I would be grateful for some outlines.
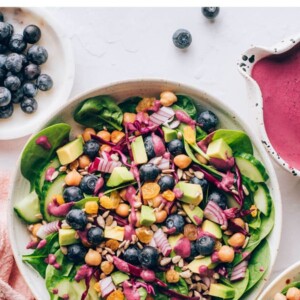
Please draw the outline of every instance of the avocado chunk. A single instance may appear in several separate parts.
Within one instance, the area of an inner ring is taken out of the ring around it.
[[[76,238],[76,231],[73,229],[59,229],[59,242],[60,246],[65,246],[77,243],[79,241]]]
[[[165,142],[169,143],[171,141],[175,139],[177,139],[177,131],[173,129],[166,127],[162,127],[162,129],[164,133],[164,138]]]
[[[141,225],[147,226],[151,226],[156,220],[155,216],[154,211],[151,207],[143,205],[142,204],[141,212],[141,216],[140,221]]]
[[[114,239],[119,241],[123,241],[124,239],[124,234],[125,232],[124,227],[117,226],[115,227],[110,227],[106,226],[104,232],[104,237],[108,239]]]
[[[210,285],[209,294],[211,296],[218,297],[224,299],[229,299],[234,298],[235,294],[235,290],[231,287],[221,284],[212,284]]]
[[[193,210],[192,210],[188,204],[184,204],[182,205],[183,209],[194,224],[198,226],[199,225],[202,223],[203,218],[204,214],[202,209],[198,206],[195,206]]]
[[[59,148],[56,152],[58,156],[59,160],[62,165],[65,165],[70,163],[77,159],[83,152],[83,141],[82,137],[80,137]]]
[[[118,285],[129,279],[129,276],[127,274],[120,271],[117,271],[111,274],[112,280],[115,285]]]
[[[208,256],[207,257],[196,259],[189,263],[188,268],[191,272],[199,274],[199,269],[201,266],[205,266],[209,269],[213,269],[215,268],[217,264],[212,262],[211,258],[212,257]]]
[[[140,300],[145,300],[146,299],[148,294],[147,293],[146,289],[142,287],[141,287],[137,289],[139,290],[138,291],[140,296]]]
[[[125,167],[117,167],[115,168],[114,168],[107,182],[107,186],[110,187],[115,187],[120,185],[134,180],[134,177],[132,173]]]
[[[197,184],[182,182],[184,181],[180,181],[176,186],[176,188],[179,188],[183,193],[183,197],[179,200],[181,201],[189,204],[198,205],[200,204],[203,198],[203,194],[201,186]]]
[[[221,239],[222,237],[222,231],[219,225],[209,220],[205,220],[202,225],[202,230],[211,234],[217,238],[217,239]]]
[[[131,144],[131,145],[134,161],[137,164],[143,164],[147,162],[148,160],[148,159],[145,148],[143,138],[142,136],[138,136]]]
[[[179,240],[183,237],[185,236],[183,234],[179,234],[177,235],[171,235],[168,237],[168,241],[169,243],[172,248],[173,250],[175,246]]]
[[[231,157],[232,157],[232,150],[229,146],[224,140],[225,139],[220,138],[220,139],[215,140],[209,144],[207,150],[206,154],[211,158],[216,158],[220,159],[225,160]]]

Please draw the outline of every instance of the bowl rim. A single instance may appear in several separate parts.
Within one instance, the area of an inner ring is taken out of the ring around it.
[[[251,99],[256,115],[256,123],[259,130],[261,141],[267,151],[270,155],[276,162],[280,166],[287,171],[295,176],[300,176],[300,169],[295,168],[290,166],[277,152],[270,141],[265,128],[263,114],[263,98],[261,90],[256,80],[252,77],[251,72],[255,64],[262,59],[269,56],[274,55],[279,55],[284,53],[299,45],[300,41],[300,33],[292,36],[288,37],[273,45],[269,47],[263,46],[254,46],[243,52],[237,62],[237,67],[239,72],[246,80],[248,87],[248,98],[254,98],[256,103]],[[254,61],[249,61],[250,56],[254,58]],[[250,94],[255,94],[253,95],[257,97],[251,97]]]
[[[270,235],[274,230],[276,225],[278,235],[275,239],[275,248],[270,248],[270,252],[273,253],[274,257],[269,266],[267,271],[264,275],[264,279],[256,288],[257,298],[269,278],[273,269],[278,254],[282,230],[282,200],[278,180],[273,166],[269,158],[257,137],[252,130],[239,116],[235,111],[217,98],[206,92],[200,89],[187,84],[169,80],[156,78],[144,78],[142,79],[133,79],[117,81],[92,88],[75,96],[55,111],[51,113],[43,123],[38,126],[30,136],[21,151],[18,159],[16,163],[12,178],[10,182],[7,214],[8,234],[12,250],[17,266],[30,289],[31,289],[29,282],[23,271],[22,265],[22,261],[18,259],[17,251],[17,247],[13,238],[13,216],[14,212],[13,205],[11,200],[13,195],[14,186],[17,176],[22,154],[27,144],[32,137],[49,123],[49,121],[61,111],[65,110],[68,105],[99,90],[112,89],[117,86],[140,83],[145,82],[161,84],[163,83],[187,89],[192,93],[201,94],[205,96],[205,100],[216,105],[221,109],[227,112],[231,117],[234,116],[234,120],[243,128],[250,137],[258,152],[262,157],[272,183],[273,194],[276,195],[277,202],[277,208],[275,212],[276,221]],[[34,290],[31,290],[33,295],[38,299],[38,298]]]

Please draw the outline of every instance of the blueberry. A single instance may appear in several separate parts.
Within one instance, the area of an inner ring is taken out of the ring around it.
[[[0,22],[0,42],[5,43],[7,43],[12,35],[13,33],[13,27],[8,23],[4,22]]]
[[[12,93],[11,98],[12,96],[12,102],[16,104],[21,103],[23,101],[24,97],[23,89],[21,88],[16,91],[17,92]]]
[[[182,49],[188,48],[192,42],[192,38],[191,34],[188,30],[182,29],[178,29],[173,35],[173,42],[176,47]]]
[[[41,71],[39,66],[35,64],[28,64],[24,69],[24,77],[28,80],[33,80],[39,77]]]
[[[82,192],[87,194],[90,195],[94,194],[95,187],[98,180],[98,177],[95,175],[85,175],[81,180],[80,184],[80,188],[82,191]]]
[[[12,53],[8,55],[5,63],[5,66],[7,70],[13,72],[13,73],[17,73],[21,71],[22,67],[22,58],[19,54],[15,53]]]
[[[38,107],[37,101],[33,98],[29,98],[25,97],[24,98],[20,105],[23,112],[30,114],[36,111]]]
[[[90,243],[95,246],[99,245],[103,240],[103,232],[102,228],[98,227],[93,227],[89,229],[87,233],[87,238],[89,242]]]
[[[4,22],[4,17],[2,12],[0,10],[0,22]]]
[[[154,151],[153,143],[152,141],[152,137],[150,136],[146,136],[144,139],[144,144],[146,152],[148,159],[151,159],[155,157],[156,155]]]
[[[4,119],[8,118],[13,115],[14,108],[12,103],[9,104],[5,106],[1,106],[0,109],[0,119]]]
[[[175,181],[173,177],[166,175],[163,176],[159,179],[158,184],[160,187],[160,192],[163,192],[167,190],[171,190],[173,189],[175,185]]]
[[[43,47],[38,45],[33,45],[28,49],[27,56],[28,60],[35,64],[40,65],[46,62],[48,58],[48,54],[47,50]]]
[[[198,252],[196,248],[196,244],[195,242],[191,242],[191,249],[190,256],[187,258],[186,259],[187,262],[192,262],[190,261],[194,260],[195,257],[198,256]]]
[[[141,251],[138,257],[139,259],[139,261],[142,266],[143,267],[149,269],[153,269],[157,266],[158,262],[159,255],[158,250],[151,246],[145,246]]]
[[[14,75],[6,77],[5,81],[4,82],[4,86],[12,92],[13,92],[17,91],[20,87],[21,86],[21,82],[19,78],[16,76],[12,76]]]
[[[69,211],[66,217],[66,221],[73,229],[78,230],[84,230],[88,222],[88,220],[86,214],[80,209],[73,209]]]
[[[198,252],[199,255],[207,256],[212,254],[214,250],[215,244],[215,239],[209,236],[202,236],[202,237],[196,240],[195,242],[196,248]]]
[[[7,71],[6,78],[7,78],[11,76],[14,76],[18,77],[21,83],[24,81],[24,76],[22,71],[18,73],[12,73],[10,70],[8,73]]]
[[[125,251],[123,255],[123,259],[127,262],[133,265],[139,265],[139,257],[141,250],[138,248],[134,246],[129,246]]]
[[[88,141],[84,144],[84,154],[85,154],[91,158],[93,161],[98,154],[100,147],[99,143],[96,141],[92,139]]]
[[[168,216],[165,223],[166,223],[166,227],[170,229],[173,228],[174,228],[177,230],[173,233],[181,233],[183,231],[185,223],[183,216],[177,214],[173,214]]]
[[[204,194],[205,194],[208,188],[209,184],[207,180],[205,178],[201,179],[200,179],[195,176],[196,177],[192,177],[190,181],[190,183],[197,184],[201,186],[203,193]]]
[[[213,191],[208,197],[208,201],[212,201],[216,203],[221,209],[225,210],[227,206],[227,199],[226,195],[219,191]]]
[[[160,169],[156,166],[151,163],[149,163],[141,166],[139,170],[140,176],[141,181],[154,181],[160,173]]]
[[[25,96],[30,97],[35,97],[37,93],[37,88],[35,84],[28,82],[30,83],[25,83],[23,86],[23,92]]]
[[[0,54],[3,54],[7,52],[8,51],[8,47],[6,45],[0,44]]]
[[[216,127],[218,124],[218,118],[212,111],[206,110],[208,111],[203,111],[198,117],[197,121],[200,125],[202,129],[208,132],[212,132]]]
[[[22,66],[24,67],[28,65],[28,60],[26,56],[27,55],[21,54],[20,55],[22,59]]]
[[[6,77],[6,71],[0,68],[0,84],[2,85],[3,82]]]
[[[174,156],[179,155],[184,153],[184,146],[182,141],[178,139],[175,139],[171,141],[167,144],[168,151]]]
[[[38,89],[42,90],[43,91],[47,91],[51,89],[53,85],[53,83],[52,79],[49,75],[45,74],[41,74],[37,79],[37,82],[36,82]]]
[[[87,252],[87,250],[83,245],[79,244],[75,244],[68,246],[67,251],[67,258],[71,261],[78,264],[84,262],[84,259]]]
[[[76,202],[84,198],[84,196],[80,188],[75,186],[70,186],[66,188],[65,188],[63,193],[63,197],[66,202]]]
[[[26,49],[27,45],[27,44],[24,40],[22,35],[20,34],[14,34],[11,38],[8,46],[11,51],[17,53],[21,53]]]
[[[6,55],[2,54],[0,54],[0,68],[6,70],[5,64],[7,57]]]
[[[213,19],[216,18],[219,13],[220,9],[219,7],[202,7],[202,13],[205,17],[209,19]]]
[[[26,26],[23,32],[24,40],[28,43],[33,44],[39,41],[41,37],[41,32],[40,28],[35,25],[29,25],[27,26]]]
[[[10,103],[11,99],[11,95],[10,91],[6,88],[4,87],[0,87],[0,107],[5,106],[6,106]]]

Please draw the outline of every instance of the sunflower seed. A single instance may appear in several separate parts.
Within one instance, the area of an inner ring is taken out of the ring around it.
[[[196,259],[201,259],[205,257],[206,256],[200,255],[199,255],[194,258]]]
[[[239,195],[238,191],[236,189],[232,189],[231,192],[236,195]]]
[[[221,276],[217,273],[214,273],[213,276],[214,279],[219,279],[220,277]]]
[[[184,211],[180,210],[178,212],[179,215],[186,216],[187,215]]]
[[[105,211],[102,215],[102,216],[105,220],[106,216],[107,218],[110,212],[108,209],[107,211]]]
[[[157,225],[153,224],[151,225],[151,229],[155,232],[159,229]]]
[[[105,227],[105,222],[103,217],[99,215],[96,220],[98,225],[103,228]]]
[[[90,224],[89,222],[86,226],[86,229],[90,229],[92,226],[91,222]]]
[[[172,263],[175,264],[176,264],[180,261],[181,257],[182,256],[177,255],[178,256],[174,256],[172,259]]]
[[[137,242],[137,245],[139,249],[143,249],[143,245],[139,242]],[[124,250],[123,248],[122,250]]]
[[[188,171],[192,174],[194,174],[196,172],[191,168],[190,167]]]
[[[172,260],[170,257],[166,257],[164,258],[160,261],[160,265],[163,266],[165,266],[169,264]]]
[[[192,222],[187,216],[185,219],[187,223],[192,223]]]
[[[199,179],[203,179],[204,178],[204,174],[200,171],[197,171],[193,174]]]
[[[112,160],[117,162],[118,160],[119,162],[119,156],[117,154],[113,154],[110,156]]]
[[[190,290],[196,289],[196,284],[190,284],[189,287]]]
[[[199,297],[201,299],[200,296],[201,298],[201,294],[197,291],[194,291],[194,295],[195,297]]]
[[[249,224],[247,223],[245,223],[245,229],[248,233],[249,231]]]
[[[187,180],[187,176],[186,173],[183,173],[182,178],[183,180]]]
[[[140,201],[136,201],[134,204],[134,208],[140,208],[142,206],[142,202]]]
[[[118,258],[120,256],[122,252],[121,249],[118,249],[116,255]]]
[[[161,172],[164,174],[170,174],[174,172],[174,170],[172,169],[166,169]]]
[[[133,244],[137,243],[138,239],[136,235],[132,235],[132,242]]]
[[[196,273],[193,277],[193,279],[197,282],[201,280],[201,277],[198,275]]]
[[[101,254],[102,252],[102,248],[98,247],[97,246],[96,251]]]
[[[94,222],[94,221],[93,217],[88,216],[90,217],[87,218],[89,222]]]
[[[102,256],[105,256],[107,254],[107,250],[103,250],[102,252]]]
[[[52,174],[51,178],[51,182],[52,181],[58,177],[59,173],[60,172],[56,171]]]
[[[180,181],[181,177],[182,179],[183,174],[183,170],[181,169],[177,169],[177,175]]]
[[[221,228],[221,229],[225,231],[226,229],[227,231],[227,226],[226,225],[222,225]]]
[[[188,294],[189,297],[192,297],[193,295],[193,291],[190,291]]]
[[[246,237],[245,241],[242,247],[243,249],[246,248],[247,245],[249,241],[249,237],[250,236]]]
[[[67,167],[65,166],[61,166],[59,169],[60,172],[65,172],[67,169]]]
[[[161,203],[158,208],[158,211],[164,210],[162,209],[165,207],[165,203]]]
[[[185,174],[189,177],[193,177],[193,174],[188,171],[185,171]]]
[[[120,249],[124,247],[126,242],[128,241],[124,240],[119,246],[119,250]]]
[[[106,226],[108,226],[112,225],[113,221],[114,221],[112,216],[110,214],[106,219]]]
[[[233,232],[229,230],[225,230],[227,231],[224,231],[224,234],[228,236],[232,235],[233,233]]]
[[[113,257],[109,254],[106,255],[106,260],[111,263],[113,263]]]
[[[188,270],[188,265],[186,265],[182,267],[182,271],[184,271]]]
[[[203,291],[202,290],[202,287],[200,282],[199,282],[196,284],[197,286],[196,290],[199,292]]]
[[[250,195],[249,194],[249,192],[246,186],[244,185],[242,185],[242,188],[246,196]]]
[[[178,274],[183,278],[189,278],[193,275],[192,274],[190,270],[187,270]]]
[[[67,247],[61,246],[60,248],[61,252],[65,255],[67,255],[68,250]]]
[[[178,131],[177,136],[177,138],[181,140],[183,135],[182,134],[180,131]]]
[[[178,267],[182,268],[184,265],[184,261],[185,260],[181,259],[180,260],[178,263]]]
[[[188,285],[191,285],[192,283],[192,282],[191,278],[186,278],[185,280]]]
[[[113,255],[115,254],[114,251],[107,247],[105,247],[105,250],[109,253]]]
[[[124,246],[124,250],[125,250],[129,247],[130,243],[130,240],[127,240]]]
[[[203,291],[205,291],[209,288],[203,283],[200,283],[201,287]]]

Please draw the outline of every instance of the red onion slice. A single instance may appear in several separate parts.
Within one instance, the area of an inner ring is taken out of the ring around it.
[[[92,173],[98,171],[105,173],[112,173],[113,169],[117,167],[119,167],[123,164],[119,161],[109,161],[105,159],[97,157],[96,157],[89,167],[88,172]]]
[[[101,289],[101,295],[104,299],[106,297],[112,292],[117,289],[116,288],[114,284],[113,284],[111,276],[109,276],[99,281],[99,282]]]
[[[53,221],[53,222],[43,225],[39,228],[37,232],[37,236],[42,239],[44,239],[50,234],[58,231],[59,229],[59,221]]]
[[[226,217],[223,211],[215,202],[211,201],[209,201],[204,211],[204,216],[208,219],[212,221],[221,225],[228,226],[228,222]]]
[[[156,231],[153,237],[155,242],[157,246],[161,251],[164,256],[168,256],[171,253],[172,249],[165,234],[162,230],[163,229],[160,229]]]
[[[164,123],[169,120],[169,119],[175,115],[175,113],[173,109],[168,107],[161,107],[157,112],[153,113],[150,117],[150,119],[154,124],[159,125],[163,124]]]
[[[230,280],[232,281],[236,281],[241,280],[245,278],[248,265],[248,261],[245,260],[233,268]]]

